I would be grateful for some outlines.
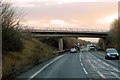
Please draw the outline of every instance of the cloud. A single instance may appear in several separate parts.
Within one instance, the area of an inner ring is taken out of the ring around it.
[[[77,2],[117,2],[120,0],[4,0],[7,2],[11,2],[17,4],[14,6],[18,7],[41,7],[42,5],[42,7],[56,5],[67,4]],[[41,5],[32,6],[30,6],[35,4],[36,2],[36,4],[38,3]],[[25,6],[25,5],[26,5],[27,6]]]
[[[25,7],[20,7],[23,11],[24,12],[27,14],[24,18],[26,18],[27,22],[26,24],[29,25],[38,26],[43,25],[47,26],[49,25],[56,26],[55,23],[59,24],[61,26],[60,24],[63,23],[67,25],[66,27],[73,27],[73,26],[70,25],[74,25],[74,27],[78,27],[83,28],[91,28],[100,29],[104,27],[106,29],[108,29],[110,24],[111,23],[105,23],[107,24],[103,23],[108,20],[104,19],[105,18],[110,15],[117,13],[118,9],[118,3],[114,2],[76,2],[61,4],[60,5],[56,3],[52,0],[54,2],[44,2],[46,1],[40,2],[30,2],[22,3],[18,4],[24,6]],[[101,24],[102,26],[102,27],[100,26]],[[23,4],[25,5],[22,5]],[[102,21],[104,22],[101,22]],[[53,24],[50,24],[51,23]]]
[[[65,24],[64,20],[52,20],[51,19],[50,24]]]
[[[118,14],[117,13],[115,14],[106,16],[103,18],[97,21],[100,23],[109,24],[110,24],[116,19],[118,18]]]
[[[74,2],[118,2],[120,0],[7,0],[5,1],[14,2],[20,2],[18,3],[25,2],[61,2],[65,3]]]

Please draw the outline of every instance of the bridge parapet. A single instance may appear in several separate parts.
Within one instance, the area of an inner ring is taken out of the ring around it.
[[[37,29],[26,29],[29,30],[31,32],[87,32],[85,33],[89,32],[93,33],[91,32],[103,33],[108,32],[108,30],[96,29],[90,29],[76,28],[53,28],[49,27],[51,28],[45,27],[41,27]],[[25,28],[24,30],[26,30]]]

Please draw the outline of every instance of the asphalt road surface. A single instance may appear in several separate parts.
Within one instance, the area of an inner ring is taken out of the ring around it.
[[[41,64],[28,71],[17,77],[17,78],[21,78],[28,79],[29,77],[29,80],[41,78],[79,78],[84,79],[82,78],[87,79],[103,79],[120,80],[120,69],[119,71],[120,67],[120,60],[106,60],[105,57],[104,52],[92,51],[94,52],[83,51],[85,52],[69,53],[69,52],[52,59]]]

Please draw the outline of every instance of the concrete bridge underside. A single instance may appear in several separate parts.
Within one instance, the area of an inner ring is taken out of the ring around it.
[[[106,38],[108,34],[106,33],[108,32],[31,32],[32,34],[32,36],[39,37],[84,37],[97,38]]]

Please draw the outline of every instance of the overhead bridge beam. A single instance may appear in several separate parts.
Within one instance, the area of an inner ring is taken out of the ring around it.
[[[93,32],[95,33],[91,32],[93,33],[84,33],[78,32],[74,33],[70,32],[62,32],[64,33],[60,32],[32,32],[32,36],[37,37],[84,37],[97,38],[104,38],[108,36],[108,33],[99,33]]]

